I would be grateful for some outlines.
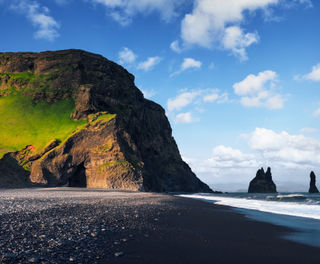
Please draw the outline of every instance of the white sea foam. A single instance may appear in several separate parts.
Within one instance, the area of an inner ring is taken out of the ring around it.
[[[211,201],[216,204],[240,208],[260,211],[265,212],[276,214],[288,215],[293,216],[310,218],[320,220],[320,204],[312,204],[295,202],[273,201],[270,200],[270,195],[265,198],[269,200],[263,200],[242,198],[237,198],[229,197],[214,195],[212,196],[195,194],[193,195],[180,195],[183,197],[193,198],[207,201]],[[291,195],[277,195],[276,197],[280,200],[284,198],[292,198],[299,199],[304,197],[299,194],[293,194]]]
[[[304,198],[306,197],[302,194],[294,194],[296,193],[292,194],[280,195],[275,196],[280,199],[285,198]]]

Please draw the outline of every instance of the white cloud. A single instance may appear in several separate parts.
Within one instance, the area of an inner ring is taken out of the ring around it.
[[[219,94],[215,92],[212,93],[207,95],[206,95],[203,97],[203,101],[206,102],[212,102],[216,101],[219,97]]]
[[[259,37],[257,33],[248,33],[244,34],[242,30],[239,26],[232,26],[225,29],[225,33],[222,42],[225,49],[231,50],[234,55],[238,57],[242,61],[244,61],[248,59],[246,52],[246,48],[253,44],[258,42],[259,41]]]
[[[177,16],[176,8],[182,4],[183,4],[183,0],[178,0],[174,1],[170,0],[139,0],[141,1],[135,0],[90,0],[95,4],[100,4],[106,7],[112,18],[114,19],[122,25],[127,25],[131,23],[132,19],[135,15],[140,14],[147,15],[154,12],[158,12],[164,21],[169,22],[172,18]]]
[[[171,50],[175,51],[176,53],[180,53],[182,52],[182,48],[180,47],[179,42],[178,40],[174,41],[170,44],[170,46]]]
[[[263,128],[256,128],[254,132],[250,134],[249,143],[250,148],[253,150],[259,151],[262,156],[262,158],[276,164],[280,164],[287,167],[297,167],[305,165],[320,165],[320,142],[312,138],[301,135],[291,135],[285,131],[279,133]]]
[[[219,104],[228,102],[229,101],[228,94],[226,93],[220,93],[219,90],[215,89],[213,90],[203,90],[202,94],[203,98],[203,101],[206,102],[212,103],[215,102]]]
[[[137,56],[133,51],[126,47],[125,47],[119,52],[118,57],[119,55],[119,63],[122,64],[130,64],[136,61]]]
[[[14,1],[10,6],[11,9],[26,16],[28,20],[30,20],[33,25],[38,30],[34,34],[35,39],[43,39],[47,40],[52,41],[58,37],[59,37],[58,29],[61,28],[59,24],[53,17],[49,15],[50,10],[46,7],[41,5],[36,1],[23,0],[19,1]]]
[[[122,64],[128,65],[133,64],[136,60],[138,56],[130,49],[126,47],[125,47],[121,49],[118,54],[119,59],[119,63]],[[154,66],[160,63],[162,59],[161,57],[156,56],[154,57],[150,57],[145,61],[140,62],[137,66],[136,68],[140,70],[148,71],[154,68]]]
[[[320,109],[319,107],[316,111],[315,109],[314,116],[316,117],[320,117]]]
[[[130,24],[132,21],[132,19],[131,18],[127,16],[123,16],[120,12],[114,11],[115,12],[110,12],[109,15],[117,22],[122,26],[126,26]]]
[[[227,102],[232,102],[230,101],[229,100],[228,92],[227,94],[226,92],[224,93],[220,95],[219,94],[219,99],[217,101],[218,104],[226,103]]]
[[[148,99],[153,97],[156,93],[154,90],[144,90],[140,89],[144,96],[144,97]]]
[[[240,0],[236,1],[230,0],[195,0],[194,7],[192,13],[185,16],[181,24],[181,37],[184,43],[191,45],[194,44],[204,47],[209,48],[215,45],[222,46],[224,49],[232,51],[233,54],[237,56],[242,60],[247,59],[246,48],[259,41],[258,33],[244,33],[240,25],[245,19],[244,12],[248,11],[252,13],[257,10],[267,10],[271,5],[278,4],[280,0]]]
[[[283,107],[284,99],[280,94],[274,93],[274,89],[277,76],[276,72],[268,70],[267,71],[261,72],[257,75],[250,74],[243,80],[233,85],[234,91],[237,95],[241,96],[240,101],[241,104],[248,107],[264,107],[270,109],[279,109]]]
[[[319,129],[306,127],[307,128],[304,128],[300,129],[301,133],[315,133],[319,131]]]
[[[137,68],[142,70],[147,71],[152,70],[155,65],[159,64],[162,59],[162,58],[157,56],[155,57],[150,57],[145,61],[138,64]]]
[[[257,161],[254,154],[246,154],[239,150],[228,146],[220,145],[213,148],[212,153],[209,158],[186,158],[184,154],[183,158],[190,166],[200,179],[211,185],[214,190],[237,191],[242,190],[246,190],[250,181],[255,175],[257,169],[263,165],[258,161]]]
[[[180,94],[175,98],[169,98],[167,102],[167,107],[169,112],[176,110],[180,110],[184,107],[192,103],[192,102],[195,98],[201,94],[201,91],[188,91]]]
[[[184,58],[184,59],[181,65],[179,70],[171,74],[171,77],[179,74],[189,69],[200,69],[202,65],[202,62],[200,61],[198,61],[192,58]]]
[[[219,145],[213,149],[212,156],[212,157],[208,159],[208,164],[217,168],[236,168],[234,167],[242,168],[257,167],[258,165],[257,161],[255,159],[254,155],[250,154],[245,154],[240,151],[240,150],[229,147],[223,145]]]
[[[201,68],[202,63],[201,62],[196,60],[192,58],[185,58],[181,66],[181,71],[184,71],[191,68]]]
[[[267,99],[265,103],[265,107],[272,110],[275,109],[279,109],[283,108],[284,100],[284,98],[279,94],[275,94],[277,95],[272,95],[268,98]]]
[[[237,95],[245,95],[256,94],[256,93],[264,90],[264,88],[265,84],[269,81],[275,81],[277,77],[277,73],[272,71],[268,70],[267,71],[261,72],[257,75],[249,74],[245,79],[240,82],[234,84],[233,86],[234,90]]]
[[[187,112],[185,113],[181,113],[176,115],[175,119],[175,123],[191,123],[195,121],[193,117],[192,116],[191,112]]]
[[[320,80],[320,63],[312,67],[312,71],[309,73],[303,76],[303,80],[304,79],[312,81],[319,82]]]
[[[187,106],[192,104],[193,106],[197,106],[197,109],[201,112],[203,112],[203,109],[198,107],[204,102],[205,103],[211,103],[215,102],[219,104],[224,103],[228,101],[228,94],[226,93],[222,93],[217,89],[198,89],[200,90],[195,90],[191,91],[185,90],[181,91],[179,95],[174,98],[169,98],[167,102],[167,108],[169,112],[176,111],[178,111]]]

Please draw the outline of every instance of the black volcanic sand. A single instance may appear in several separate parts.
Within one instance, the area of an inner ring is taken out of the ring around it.
[[[320,248],[312,247],[281,239],[282,236],[291,230],[285,228],[249,220],[240,214],[227,207],[213,205],[201,201],[159,194],[62,188],[64,189],[0,190],[0,263],[256,263],[262,264],[285,263],[320,263]]]

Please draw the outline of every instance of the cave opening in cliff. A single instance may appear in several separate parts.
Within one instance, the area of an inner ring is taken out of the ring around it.
[[[86,176],[86,170],[84,164],[85,163],[81,163],[77,168],[75,172],[69,179],[69,187],[87,187]]]

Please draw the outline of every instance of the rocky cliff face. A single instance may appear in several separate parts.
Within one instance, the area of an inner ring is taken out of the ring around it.
[[[0,104],[5,102],[6,98],[29,98],[32,102],[32,107],[45,106],[45,109],[56,109],[63,102],[74,102],[74,110],[69,114],[72,121],[81,124],[61,140],[55,135],[66,127],[60,124],[60,131],[53,125],[51,130],[45,132],[50,135],[46,147],[36,146],[38,140],[31,141],[22,148],[12,147],[0,139],[0,151],[15,149],[0,160],[0,182],[11,182],[11,186],[20,186],[28,183],[39,184],[46,186],[75,186],[163,192],[211,192],[210,188],[198,179],[188,166],[181,158],[164,110],[160,105],[146,99],[134,83],[134,76],[118,65],[98,55],[79,50],[64,50],[64,51],[33,53],[0,53]],[[17,137],[22,137],[30,132],[17,133]],[[49,111],[48,116],[55,115]]]
[[[256,176],[250,183],[248,191],[250,193],[276,193],[276,186],[273,181],[272,179],[271,170],[269,166],[266,173],[265,173],[263,168],[259,169],[256,174]]]
[[[319,191],[316,186],[316,177],[313,171],[311,171],[310,176],[310,184],[309,193],[319,193]]]

